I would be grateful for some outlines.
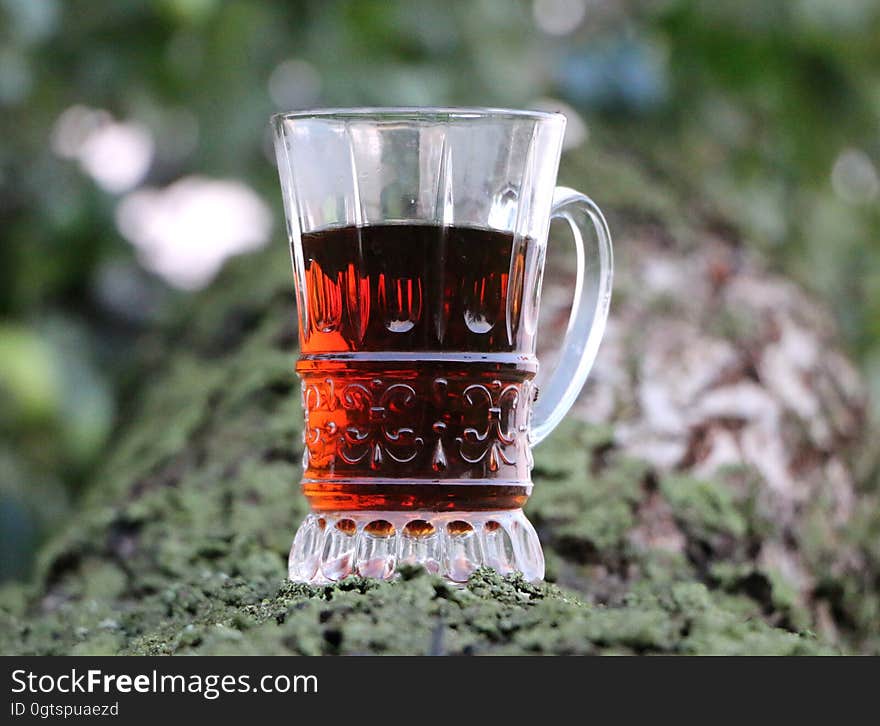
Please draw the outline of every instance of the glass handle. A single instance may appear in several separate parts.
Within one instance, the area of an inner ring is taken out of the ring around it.
[[[557,187],[554,193],[551,218],[565,220],[570,226],[575,243],[577,272],[572,309],[558,364],[540,387],[540,393],[534,407],[530,441],[533,446],[541,442],[558,424],[574,403],[593,365],[606,324],[611,296],[613,272],[613,257],[610,233],[605,219],[597,205],[585,195],[566,187]],[[588,262],[583,239],[584,231],[595,230],[599,254]],[[588,270],[596,273],[587,279]]]

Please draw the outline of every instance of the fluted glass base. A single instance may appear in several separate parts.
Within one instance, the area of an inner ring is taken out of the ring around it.
[[[383,579],[392,579],[399,565],[418,565],[453,582],[462,583],[479,567],[487,566],[503,574],[521,572],[528,581],[538,581],[544,576],[544,558],[536,532],[520,508],[512,510],[471,512],[395,511],[349,511],[309,514],[297,531],[290,552],[288,569],[290,580],[314,584],[332,583],[352,574]]]

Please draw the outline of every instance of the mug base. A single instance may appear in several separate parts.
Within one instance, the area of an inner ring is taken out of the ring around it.
[[[288,564],[289,580],[311,584],[331,584],[352,574],[386,580],[394,578],[401,566],[417,566],[455,583],[464,583],[478,567],[488,567],[504,574],[520,572],[528,582],[541,580],[544,575],[544,557],[537,534],[521,509],[510,510],[437,512],[433,511],[345,511],[310,513],[299,527],[292,544]]]

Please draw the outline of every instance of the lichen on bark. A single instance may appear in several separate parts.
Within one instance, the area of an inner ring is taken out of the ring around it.
[[[562,179],[578,187],[602,177],[601,202],[609,209],[619,255],[612,321],[592,381],[567,421],[535,453],[535,492],[527,510],[545,545],[550,583],[537,586],[481,571],[462,589],[410,570],[392,584],[353,578],[333,587],[309,588],[282,580],[291,536],[306,507],[299,494],[302,413],[292,364],[296,345],[291,287],[283,246],[237,261],[172,322],[144,343],[137,383],[126,400],[117,436],[77,513],[43,550],[33,583],[0,589],[0,650],[5,653],[810,653],[880,650],[880,516],[860,379],[836,348],[833,327],[820,307],[789,282],[768,274],[696,196],[619,154],[591,152],[569,160]],[[548,271],[542,326],[563,325],[569,272],[560,264]]]

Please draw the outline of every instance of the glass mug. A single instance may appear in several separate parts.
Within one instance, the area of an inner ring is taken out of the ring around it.
[[[555,185],[565,125],[563,114],[479,108],[368,108],[307,111],[274,115],[275,144],[293,262],[301,352],[296,368],[300,377],[305,421],[302,489],[312,509],[297,532],[289,555],[290,579],[325,584],[352,574],[389,579],[401,563],[414,564],[461,583],[480,565],[522,574],[531,581],[544,577],[544,559],[536,533],[521,509],[531,491],[532,447],[546,437],[573,404],[593,363],[607,319],[612,279],[612,249],[607,225],[599,209],[583,194]],[[575,240],[577,277],[572,311],[556,370],[536,384],[536,341],[541,285],[550,219],[567,220]],[[588,256],[582,239],[584,231],[594,231],[599,246]]]

